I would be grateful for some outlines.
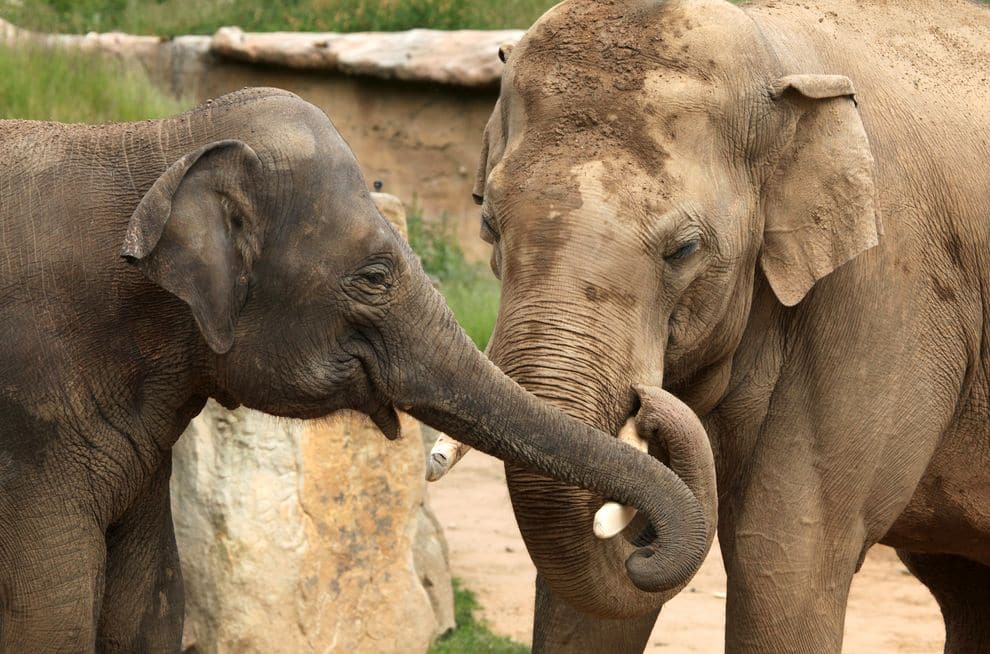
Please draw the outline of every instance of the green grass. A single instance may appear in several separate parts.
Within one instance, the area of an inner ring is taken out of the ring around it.
[[[157,34],[167,36],[182,34],[212,34],[221,26],[236,25],[248,31],[392,31],[423,27],[438,29],[476,28],[481,29],[526,28],[555,2],[551,0],[0,0],[0,15],[11,22],[33,30],[72,33],[116,30],[139,34]]]
[[[439,287],[460,324],[481,350],[486,346],[495,322],[499,305],[500,286],[486,265],[465,260],[450,221],[445,218],[438,221],[425,221],[419,210],[414,207],[409,211],[408,226],[410,243],[421,259],[425,270],[439,281]]]
[[[134,70],[95,54],[86,54],[75,51],[21,47],[16,49],[0,46],[0,118],[23,118],[90,123],[137,120],[171,115],[187,108],[188,103],[179,102],[156,88],[141,70]]]
[[[530,649],[508,638],[495,635],[482,623],[475,618],[474,613],[479,606],[473,593],[463,588],[459,580],[454,579],[456,628],[441,637],[429,650],[429,654],[526,654]]]

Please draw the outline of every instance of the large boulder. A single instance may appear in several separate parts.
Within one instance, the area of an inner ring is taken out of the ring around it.
[[[192,423],[173,450],[172,507],[186,590],[184,650],[200,653],[425,652],[432,639],[453,626],[453,602],[445,539],[426,502],[424,449],[418,422],[402,415],[403,439],[388,442],[366,417],[348,413],[329,420],[304,422],[277,419],[248,409],[228,411],[212,401]],[[375,195],[384,214],[404,229],[401,204]]]

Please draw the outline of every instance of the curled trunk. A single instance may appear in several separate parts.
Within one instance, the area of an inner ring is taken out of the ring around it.
[[[417,297],[419,321],[410,321],[402,338],[411,355],[410,364],[376,381],[391,400],[422,421],[478,449],[508,462],[515,480],[514,496],[528,484],[544,498],[548,487],[563,501],[551,524],[534,529],[529,519],[542,520],[541,513],[522,513],[520,525],[527,524],[527,543],[540,542],[533,560],[554,589],[572,600],[577,608],[603,616],[622,617],[632,614],[624,595],[637,593],[650,597],[681,587],[698,570],[710,544],[709,525],[703,507],[691,489],[662,463],[542,402],[503,374],[472,345],[432,287],[422,291],[433,296],[428,303]],[[581,602],[582,593],[569,592],[574,579],[562,573],[584,557],[579,541],[567,536],[575,530],[592,539],[592,515],[603,497],[637,507],[656,532],[649,541],[620,551],[627,560],[624,571],[618,573],[620,550],[611,547],[613,559],[609,564],[610,584],[602,586],[602,594]],[[616,595],[613,576],[622,574],[624,590]],[[447,349],[435,347],[437,341],[451,344]]]
[[[602,617],[635,617],[655,612],[685,586],[690,576],[662,592],[645,592],[641,587],[626,582],[626,572],[634,562],[640,540],[656,528],[638,518],[620,535],[608,540],[596,539],[590,526],[603,499],[586,491],[572,488],[515,466],[506,464],[507,481],[515,515],[528,550],[541,574],[557,595],[579,610]],[[685,483],[705,514],[704,553],[708,551],[714,537],[717,518],[717,499],[714,463],[706,432],[695,414],[674,396],[659,389],[640,388],[641,408],[635,422],[640,435],[650,441],[650,452],[663,452],[671,470]]]
[[[672,478],[689,491],[687,499],[665,481],[653,487],[655,502],[683,516],[700,508],[704,517],[699,531],[690,535],[690,543],[668,525],[640,515],[619,535],[606,541],[597,538],[592,530],[596,513],[606,499],[630,504],[607,492],[579,489],[512,463],[506,465],[507,481],[517,522],[530,555],[541,575],[556,595],[580,611],[601,617],[635,617],[655,612],[690,580],[697,568],[671,568],[670,584],[657,593],[635,582],[638,566],[659,564],[641,554],[641,542],[657,536],[665,549],[691,548],[698,566],[710,547],[718,520],[714,462],[708,437],[696,414],[676,397],[657,388],[638,387],[639,411],[636,422],[640,435],[650,441],[650,454],[668,459]],[[632,388],[644,380],[658,381],[656,371],[643,371],[634,363],[644,345],[632,330],[620,330],[618,324],[640,325],[636,315],[614,322],[598,316],[570,315],[558,306],[552,314],[530,309],[541,305],[505,296],[491,350],[493,361],[524,387],[592,427],[615,434],[636,406]],[[531,315],[541,315],[541,322],[534,324]],[[673,566],[672,561],[663,561],[660,566]]]

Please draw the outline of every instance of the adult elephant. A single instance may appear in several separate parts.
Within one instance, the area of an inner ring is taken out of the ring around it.
[[[727,652],[839,652],[851,577],[873,543],[891,544],[941,604],[950,652],[990,652],[990,424],[988,420],[990,308],[990,10],[971,2],[757,1],[740,8],[722,0],[568,0],[546,13],[513,49],[506,48],[500,98],[488,125],[475,195],[481,206],[481,236],[493,245],[492,268],[502,281],[502,301],[488,356],[517,382],[591,425],[614,434],[637,403],[627,389],[634,383],[661,384],[700,415],[716,454],[720,543],[728,575]],[[625,541],[597,541],[589,528],[600,500],[508,464],[507,480],[519,526],[539,571],[534,650],[641,651],[663,598],[640,592],[621,575]],[[627,613],[626,621],[601,620],[618,606]]]
[[[515,463],[648,509],[659,536],[630,560],[630,577],[642,588],[662,590],[685,582],[703,559],[713,516],[703,514],[696,474],[714,471],[699,424],[674,436],[674,444],[693,454],[689,487],[666,467],[539,402],[503,375],[474,348],[424,274],[417,259],[372,203],[352,153],[322,111],[291,94],[270,88],[236,92],[169,120],[95,127],[18,121],[0,123],[0,484],[0,652],[179,651],[182,616],[181,580],[169,511],[170,448],[209,396],[230,407],[242,404],[280,416],[310,418],[349,408],[367,413],[390,439],[399,435],[395,406]]]

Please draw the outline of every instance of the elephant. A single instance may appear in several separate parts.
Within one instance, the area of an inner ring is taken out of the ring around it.
[[[706,429],[716,461],[720,549],[727,573],[726,652],[840,652],[849,584],[872,544],[889,544],[938,601],[946,627],[946,653],[990,652],[990,350],[990,253],[990,9],[966,0],[897,2],[756,0],[738,5],[720,0],[567,0],[547,11],[514,46],[500,49],[504,65],[499,95],[485,131],[474,196],[480,208],[481,237],[492,246],[491,268],[502,283],[499,313],[487,355],[522,386],[596,428],[613,435],[637,406],[632,384],[660,386],[691,408]],[[620,563],[631,548],[629,528],[612,540],[596,539],[589,526],[603,498],[563,486],[506,462],[507,483],[520,531],[538,571],[533,639],[536,652],[642,652],[666,595],[644,593],[625,579]],[[447,470],[464,449],[446,439],[431,462],[433,478]]]
[[[350,148],[320,109],[279,89],[244,89],[165,120],[94,126],[25,121],[0,121],[0,535],[0,652],[177,652],[182,638],[182,584],[169,503],[170,448],[211,396],[229,409],[242,405],[287,418],[320,418],[345,409],[367,414],[389,439],[400,436],[396,408],[507,461],[648,511],[653,530],[629,561],[629,578],[648,591],[664,592],[690,579],[711,543],[715,516],[699,498],[714,493],[714,462],[700,422],[662,440],[682,455],[668,467],[547,405],[510,380],[479,352],[457,324],[412,251],[375,207]],[[662,425],[645,400],[639,422],[646,430]],[[660,389],[640,390],[647,399]]]

